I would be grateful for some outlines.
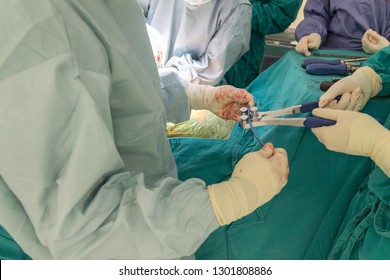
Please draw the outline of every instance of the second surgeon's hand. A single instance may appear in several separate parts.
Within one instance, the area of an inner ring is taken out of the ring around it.
[[[336,121],[336,125],[316,128],[312,128],[312,132],[316,135],[320,142],[324,144],[329,150],[355,155],[366,156],[372,156],[375,145],[382,134],[388,133],[388,130],[383,127],[380,123],[369,115],[358,112],[346,111],[321,108],[313,110],[313,115],[324,118]]]
[[[319,107],[324,108],[328,108],[342,110],[360,111],[365,105],[369,99],[377,95],[381,89],[381,79],[372,68],[365,66],[359,68],[351,75],[340,80],[331,86],[320,98],[319,103]],[[341,94],[340,102],[336,102],[335,98]]]
[[[296,51],[297,52],[305,55],[306,56],[310,56],[311,54],[309,50],[316,50],[320,47],[321,41],[321,37],[319,34],[315,33],[311,33],[311,34],[304,36],[300,39],[295,49]]]
[[[267,202],[280,192],[287,182],[289,170],[287,154],[285,150],[280,148],[274,148],[271,143],[267,143],[260,151],[246,154],[237,164],[234,169],[232,176],[228,181],[212,185],[208,187],[210,199],[216,216],[221,225],[228,224],[244,216],[249,214],[259,207]]]
[[[363,49],[366,53],[370,54],[374,54],[375,53],[379,50],[389,45],[390,44],[388,40],[384,37],[380,35],[375,31],[371,29],[368,29],[363,36],[361,40]]]
[[[204,109],[209,110],[220,117],[227,120],[231,119],[236,121],[240,121],[240,108],[248,104],[252,107],[254,105],[253,96],[249,92],[244,89],[234,87],[229,85],[225,85],[216,87],[207,85],[201,85],[193,83],[189,83],[187,92],[189,97],[190,107],[193,109]]]
[[[313,128],[312,131],[316,136],[329,150],[346,153],[352,155],[369,156],[383,171],[390,178],[390,131],[383,126],[376,120],[369,115],[357,112],[336,110],[320,108],[313,110],[313,115],[320,117],[335,120],[336,124],[332,126]]]

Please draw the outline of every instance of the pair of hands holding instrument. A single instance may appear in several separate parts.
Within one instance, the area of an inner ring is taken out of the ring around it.
[[[372,68],[366,66],[359,68],[350,76],[344,78],[336,83],[320,98],[319,107],[324,107],[329,109],[317,109],[312,112],[317,116],[337,121],[336,125],[327,127],[315,128],[311,130],[317,137],[328,149],[339,152],[355,155],[370,156],[385,173],[389,175],[390,161],[385,162],[385,155],[390,158],[389,152],[386,146],[390,148],[389,131],[368,115],[356,113],[363,108],[370,98],[375,97],[381,89],[381,79]],[[383,48],[389,46],[389,41],[372,29],[368,29],[363,36],[361,40],[363,49],[366,53],[373,54]],[[315,32],[301,38],[296,47],[296,51],[307,56],[311,55],[310,50],[315,50],[320,48],[321,42],[321,36]],[[336,96],[340,96],[340,100],[336,101]]]
[[[377,95],[381,88],[381,80],[374,70],[366,66],[358,69],[353,75],[346,77],[335,84],[320,98],[319,107],[328,107],[313,110],[313,114],[319,117],[335,120],[336,124],[332,126],[313,128],[313,132],[322,143],[330,150],[354,155],[369,156],[390,177],[390,132],[370,116],[357,112],[362,109],[369,99]],[[287,182],[289,170],[286,150],[279,148],[274,148],[271,143],[267,143],[259,152],[248,153],[239,161],[234,170],[231,177],[228,181],[209,186],[208,191],[213,208],[218,220],[221,225],[228,224],[248,214],[277,195]],[[228,86],[215,87],[207,86],[194,86],[189,92],[190,105],[194,109],[208,109],[226,119],[239,119],[239,108],[247,104],[253,105],[253,98],[244,90]],[[341,94],[340,100],[336,103],[335,98]]]
[[[325,127],[313,128],[312,130],[321,143],[322,143],[330,150],[353,155],[366,156],[371,158],[383,171],[386,175],[390,177],[390,131],[369,115],[357,112],[363,108],[369,99],[376,96],[382,88],[382,80],[371,67],[365,66],[355,71],[352,75],[344,78],[337,82],[331,87],[320,97],[319,107],[325,107],[320,109],[315,109],[312,113],[316,116],[329,119],[336,121],[336,125]],[[338,102],[334,99],[338,96],[342,96]]]
[[[231,178],[227,181],[212,185],[208,187],[208,191],[211,203],[218,221],[220,225],[226,225],[250,213],[273,198],[286,184],[289,171],[288,160],[286,151],[281,148],[276,148],[270,143],[266,143],[260,151],[248,153],[237,163],[232,173]],[[227,85],[215,87],[190,83],[188,87],[187,92],[191,109],[205,109],[209,110],[223,119],[231,119],[238,121],[240,117],[240,108],[247,105],[254,106],[253,97],[246,90]]]

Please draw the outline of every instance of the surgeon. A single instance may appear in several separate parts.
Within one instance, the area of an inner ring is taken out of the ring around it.
[[[261,72],[264,58],[265,44],[265,35],[283,32],[295,19],[303,0],[250,0],[253,6],[252,11],[251,36],[250,41],[250,50],[242,56],[239,61],[236,62],[226,74],[225,77],[226,83],[237,87],[244,88],[248,86]]]
[[[339,49],[361,51],[363,50],[362,39],[367,30],[371,29],[388,40],[390,37],[390,22],[388,17],[390,13],[390,2],[387,0],[379,0],[375,1],[367,0],[345,0],[341,1],[337,0],[307,0],[304,10],[304,18],[296,28],[295,35],[297,42],[296,51],[307,56],[311,55],[310,50],[323,49]]]
[[[241,56],[249,50],[251,9],[251,3],[247,0],[167,0],[163,1],[153,0],[138,0],[142,8],[148,27],[152,43],[155,47],[155,54],[157,62],[160,66],[160,75],[164,75],[168,72],[175,71],[184,81],[210,85],[216,85],[220,83],[224,75]]]
[[[208,109],[226,118],[236,118],[239,106],[253,102],[248,92],[232,87],[217,87],[188,85],[187,93],[161,91],[161,86],[142,14],[136,0],[100,0],[92,1],[70,0],[16,0],[12,1],[0,1],[0,36],[4,43],[0,49],[0,223],[32,259],[174,259],[192,255],[209,234],[221,225],[228,224],[248,214],[280,192],[287,180],[288,164],[286,152],[268,143],[260,151],[249,153],[237,163],[229,180],[208,186],[202,180],[194,178],[182,182],[177,179],[176,167],[165,132],[166,114],[165,108],[181,99],[186,106],[176,107],[171,116],[182,117],[189,111],[189,105]]]
[[[313,115],[334,120],[338,122],[333,126],[311,129],[319,140],[330,150],[360,156],[370,157],[374,163],[370,174],[353,198],[329,256],[330,259],[390,259],[390,166],[390,114],[383,125],[368,115],[354,111],[334,110],[326,108],[313,110]],[[381,95],[390,96],[390,46],[380,50],[365,63],[380,79]],[[373,83],[371,72],[363,72],[360,77],[362,83]],[[339,83],[350,83],[342,79]],[[339,95],[343,94],[345,90],[340,90]]]

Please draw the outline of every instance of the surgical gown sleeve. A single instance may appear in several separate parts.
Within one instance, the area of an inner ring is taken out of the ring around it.
[[[296,28],[295,35],[297,41],[299,41],[303,36],[308,35],[312,33],[318,33],[321,37],[321,42],[325,42],[327,35],[328,25],[331,17],[329,9],[330,1],[328,0],[308,0],[304,8],[304,19],[300,22]]]
[[[282,32],[295,20],[298,11],[302,2],[301,0],[270,0],[262,0],[258,1],[254,0],[255,1],[251,1],[253,6],[252,13],[252,30],[253,30],[265,35],[270,34]]]
[[[218,30],[212,38],[203,54],[199,57],[193,57],[190,53],[186,53],[181,56],[173,56],[166,62],[166,67],[172,67],[176,68],[178,72],[186,81],[204,84],[215,85],[220,82],[224,75],[237,60],[245,53],[249,50],[250,33],[251,23],[251,5],[244,3],[232,8],[230,16],[220,19]],[[225,5],[232,5],[230,2]]]
[[[137,0],[145,17],[145,20],[148,13],[151,1],[152,0]]]
[[[365,64],[365,66],[369,66],[370,67],[381,77],[382,83],[382,89],[379,93],[378,95],[381,96],[389,96],[390,94],[390,70],[389,66],[390,56],[390,46],[387,46],[379,51],[368,60]]]
[[[32,258],[77,259],[168,259],[191,255],[218,225],[203,180],[192,179],[182,182],[175,178],[175,165],[165,133],[165,111],[159,91],[160,87],[158,76],[149,46],[144,22],[136,1],[120,0],[113,1],[43,0],[0,1],[0,33],[4,43],[0,49],[0,150],[1,198],[9,197],[11,205],[2,203],[1,210],[7,206],[7,218],[0,214],[0,222]]]

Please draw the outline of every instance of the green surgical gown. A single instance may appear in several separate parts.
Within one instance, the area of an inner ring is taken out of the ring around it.
[[[175,116],[189,116],[188,101],[184,90],[170,93],[162,92],[159,78],[140,8],[136,0],[0,0],[0,7],[0,194],[0,223],[29,256],[35,259],[170,259],[192,255],[209,234],[218,227],[204,182],[198,179],[190,179],[184,182],[177,180],[176,167],[165,132],[166,116],[165,108],[174,103],[185,105],[176,107]]]

